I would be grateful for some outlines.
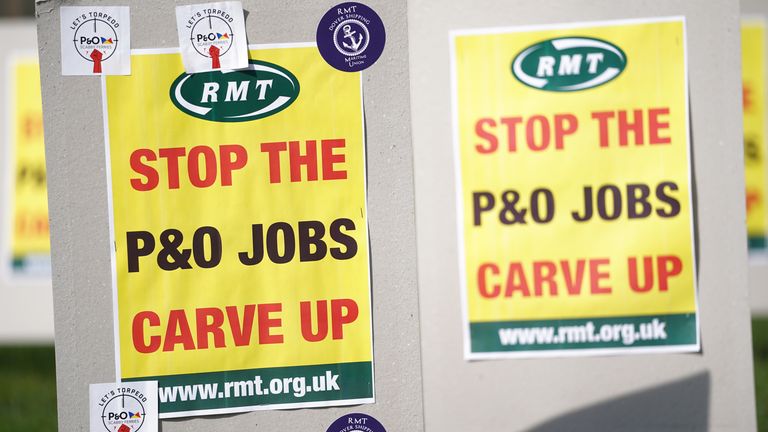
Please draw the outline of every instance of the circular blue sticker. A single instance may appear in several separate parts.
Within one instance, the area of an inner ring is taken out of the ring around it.
[[[356,72],[366,69],[375,63],[383,52],[386,37],[384,25],[377,13],[364,4],[353,2],[346,2],[337,5],[332,8],[323,16],[318,25],[316,36],[317,46],[321,55],[330,65],[339,70],[349,72]]]
[[[330,425],[326,432],[351,432],[355,431],[372,432],[386,432],[386,430],[381,423],[374,418],[366,414],[358,413],[350,413],[339,418]]]

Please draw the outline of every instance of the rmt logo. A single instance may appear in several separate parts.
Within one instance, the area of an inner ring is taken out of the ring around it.
[[[565,92],[584,90],[600,86],[618,77],[625,68],[627,63],[626,55],[618,46],[606,41],[584,37],[563,37],[540,42],[525,49],[514,58],[512,65],[513,76],[527,86],[546,91]]]

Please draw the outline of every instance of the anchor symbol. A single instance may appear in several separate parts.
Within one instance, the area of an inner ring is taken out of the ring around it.
[[[350,38],[350,44],[345,43],[347,42],[342,42],[343,46],[352,51],[356,53],[362,43],[364,37],[362,34],[358,34],[359,37],[356,42],[354,36],[357,32],[352,30],[350,25],[348,24],[343,26],[344,38]]]

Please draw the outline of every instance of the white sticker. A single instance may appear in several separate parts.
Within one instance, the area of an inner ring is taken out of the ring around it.
[[[128,6],[117,6],[113,7],[60,7],[60,14],[62,75],[130,75],[130,12]]]
[[[158,386],[157,381],[136,382],[90,384],[90,432],[158,432]]]
[[[226,70],[248,68],[248,54],[243,9],[240,1],[228,1],[182,6],[176,6],[177,27],[183,63],[186,73],[204,72],[222,69]]]

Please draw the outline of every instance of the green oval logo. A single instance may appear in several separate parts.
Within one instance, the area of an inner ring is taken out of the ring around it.
[[[183,73],[173,83],[170,89],[170,97],[176,107],[186,114],[202,119],[220,122],[238,122],[249,121],[267,117],[284,110],[296,100],[299,94],[299,82],[291,72],[277,65],[261,61],[250,60],[248,69],[229,71],[219,71],[191,74]]]
[[[626,66],[627,60],[625,53],[618,47],[606,41],[584,37],[563,37],[540,42],[525,49],[516,56],[512,63],[512,73],[521,82],[530,87],[542,90],[560,92],[578,91],[593,88],[609,82],[619,76]]]

